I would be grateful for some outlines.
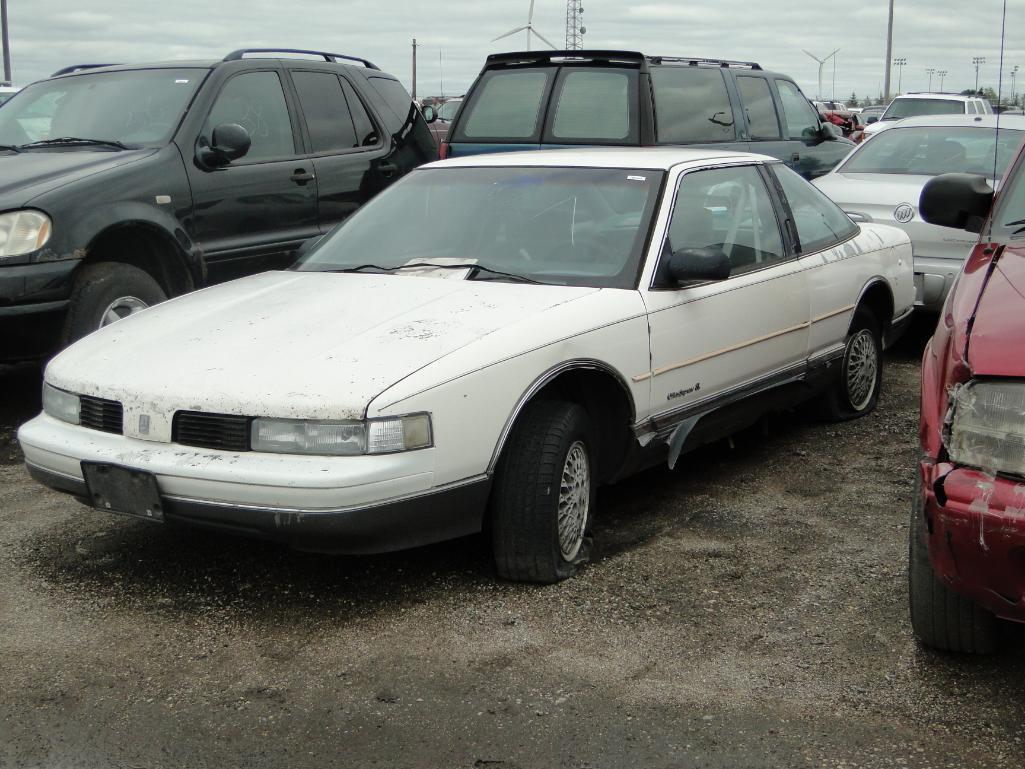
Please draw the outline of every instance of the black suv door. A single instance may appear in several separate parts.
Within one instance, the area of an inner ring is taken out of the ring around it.
[[[300,243],[317,234],[317,184],[312,161],[301,156],[298,123],[277,68],[270,67],[243,71],[229,77],[221,86],[201,129],[199,143],[209,143],[215,126],[234,123],[245,127],[251,139],[251,147],[245,156],[217,169],[207,169],[194,162],[186,162],[193,195],[192,235],[204,252],[208,267],[208,281],[214,283],[265,270],[289,266]]]

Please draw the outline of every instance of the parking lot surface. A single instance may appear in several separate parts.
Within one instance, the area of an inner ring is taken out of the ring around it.
[[[294,553],[273,545],[162,527],[94,512],[29,480],[11,429],[38,409],[39,370],[26,366],[0,374],[0,767],[487,767],[492,769],[570,767],[1021,767],[1025,761],[1025,632],[1007,627],[1004,652],[985,660],[942,655],[915,646],[907,620],[906,574],[908,513],[916,441],[920,344],[889,353],[879,409],[865,420],[828,426],[794,415],[685,458],[675,472],[655,469],[600,493],[596,559],[574,579],[550,587],[497,582],[482,541],[471,539],[394,555],[359,558]]]

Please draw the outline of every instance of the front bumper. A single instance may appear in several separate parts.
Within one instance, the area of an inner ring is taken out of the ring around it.
[[[947,294],[954,280],[963,266],[964,260],[919,256],[915,255],[914,263],[915,306],[930,312],[940,312],[943,306]]]
[[[0,266],[0,340],[0,361],[5,363],[47,357],[56,350],[61,334],[70,296],[73,274],[80,262],[73,260]]]
[[[978,603],[1002,618],[1025,623],[1025,483],[946,463],[934,464],[924,461],[919,468],[923,478],[923,500],[927,526],[929,556],[935,575],[952,590]]]
[[[434,449],[378,456],[320,457],[211,450],[139,440],[74,426],[41,414],[18,431],[29,474],[46,486],[76,496],[89,505],[88,492],[81,468],[81,461],[109,463],[154,473],[166,521],[281,541],[299,549],[354,554],[398,550],[480,532],[491,480],[483,475],[438,487],[434,486]]]

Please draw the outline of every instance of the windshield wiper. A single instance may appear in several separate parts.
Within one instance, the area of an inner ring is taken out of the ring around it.
[[[17,149],[23,149],[36,147],[55,146],[72,146],[76,145],[91,146],[105,146],[112,147],[123,150],[134,149],[136,148],[116,140],[111,140],[87,138],[69,137],[61,137],[41,140],[21,145]]]
[[[365,264],[349,268],[331,269],[326,272],[341,273],[356,273],[370,270],[385,273],[393,273],[404,269],[419,268],[470,270],[471,272],[467,279],[476,279],[477,274],[485,273],[514,281],[535,284],[544,284],[543,282],[521,275],[505,272],[477,264],[470,263],[458,264],[439,264],[428,262],[421,262],[417,263],[409,263],[391,267],[385,267],[373,264]]]

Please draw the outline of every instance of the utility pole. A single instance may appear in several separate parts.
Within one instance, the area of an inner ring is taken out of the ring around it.
[[[890,98],[891,70],[892,54],[893,25],[894,11],[894,0],[889,0],[889,5],[886,48],[886,61],[884,81],[884,99],[888,102]]]
[[[1011,85],[1012,89],[1011,100],[1012,105],[1017,105],[1016,84],[1016,75],[1019,70],[1019,66],[1015,65],[1011,70],[1010,74],[1011,80]]]
[[[0,84],[7,85],[13,85],[12,77],[8,25],[7,4],[7,0],[0,0],[0,38],[2,43],[3,55],[3,82]]]
[[[442,52],[439,48],[439,64],[440,86],[440,95],[443,101],[444,99],[444,78],[443,73]]]
[[[944,80],[949,71],[941,70],[936,73],[940,80],[940,92],[944,91],[943,90]]]
[[[906,57],[901,57],[893,59],[893,65],[898,67],[898,82],[897,95],[900,95],[902,88],[902,69],[907,65],[908,61]]]
[[[931,85],[933,76],[936,72],[935,68],[927,68],[925,71],[928,76],[929,80],[928,91],[932,91]]]
[[[975,92],[978,93],[979,89],[979,69],[980,65],[986,63],[985,57],[973,57],[973,62],[975,69]]]
[[[418,43],[414,37],[412,40],[412,97],[415,101],[417,97],[417,51]]]

